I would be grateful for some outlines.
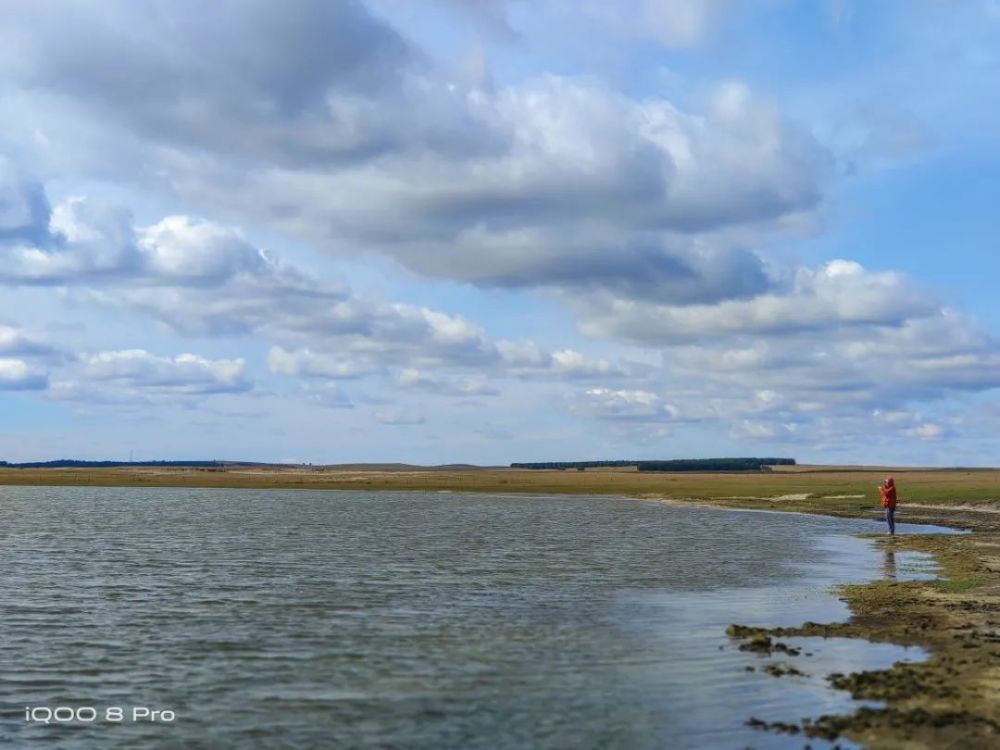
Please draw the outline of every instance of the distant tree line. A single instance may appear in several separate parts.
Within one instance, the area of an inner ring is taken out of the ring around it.
[[[95,461],[64,459],[38,462],[10,463],[6,461],[0,461],[0,465],[12,468],[110,468],[127,467],[187,467],[200,468],[221,467],[225,463],[217,461],[150,461],[138,462],[116,461]]]
[[[638,462],[626,460],[615,460],[611,461],[592,461],[570,462],[548,462],[526,463],[512,463],[510,468],[535,469],[582,469],[604,467],[631,467],[636,466]]]
[[[510,468],[531,469],[585,470],[590,468],[613,467],[623,468],[628,467],[635,467],[641,472],[755,471],[766,471],[770,465],[795,465],[795,458],[765,457],[738,457],[730,458],[680,459],[664,460],[623,460],[601,461],[512,463]]]
[[[637,463],[638,470],[650,472],[663,471],[758,471],[767,470],[769,466],[782,465],[795,465],[795,458],[763,457],[765,458],[747,457],[741,458],[680,459],[659,461],[642,461]]]

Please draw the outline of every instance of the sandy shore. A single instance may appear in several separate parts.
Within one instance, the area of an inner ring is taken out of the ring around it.
[[[750,647],[771,648],[783,636],[850,637],[924,647],[931,656],[922,664],[900,664],[888,670],[831,676],[831,683],[858,698],[881,701],[884,709],[862,709],[853,715],[818,717],[799,724],[754,724],[764,732],[786,732],[808,737],[846,737],[872,748],[1000,748],[1000,512],[1000,471],[914,470],[893,469],[902,497],[898,523],[930,523],[969,529],[971,534],[880,537],[875,543],[899,551],[923,551],[934,555],[944,574],[936,581],[882,581],[844,588],[843,595],[854,615],[847,623],[817,624],[767,631],[734,623],[731,636]],[[465,491],[469,492],[611,494],[674,502],[695,502],[735,508],[752,508],[871,518],[878,512],[875,486],[885,470],[818,468],[810,470],[756,474],[646,474],[633,471],[534,471],[499,469],[386,470],[330,469],[76,469],[54,470],[0,469],[0,485],[43,485],[276,488],[305,489]]]

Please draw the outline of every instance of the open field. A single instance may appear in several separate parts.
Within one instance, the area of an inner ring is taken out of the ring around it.
[[[894,473],[903,499],[925,504],[1000,503],[1000,470],[838,469],[834,467],[799,467],[794,471],[754,473],[641,473],[630,469],[570,470],[473,469],[360,468],[346,467],[324,468],[241,467],[208,469],[129,467],[92,469],[24,469],[0,468],[0,484],[44,485],[275,488],[304,489],[401,490],[599,494],[712,500],[752,507],[795,504],[813,510],[846,511],[870,509],[878,497],[876,485],[888,470]],[[796,501],[793,496],[807,495],[808,502]]]
[[[583,471],[389,467],[284,468],[248,467],[193,469],[128,467],[109,469],[0,469],[0,484],[162,487],[203,487],[598,494],[638,497],[653,502],[697,501],[723,506],[871,517],[878,509],[876,484],[888,471],[895,475],[900,492],[899,522],[939,523],[971,529],[971,534],[951,536],[910,536],[884,537],[877,542],[888,551],[918,550],[932,553],[942,567],[944,577],[935,581],[882,581],[847,588],[842,592],[854,615],[848,623],[805,623],[802,627],[763,631],[751,623],[739,624],[740,612],[733,612],[732,638],[767,648],[783,636],[850,637],[922,646],[931,657],[923,664],[899,664],[888,670],[831,676],[832,683],[857,697],[884,702],[885,708],[863,708],[853,715],[820,717],[793,725],[756,723],[764,732],[792,732],[810,737],[848,737],[872,748],[1000,748],[1000,470],[873,469],[795,466],[793,471],[740,474],[661,474],[609,469]]]

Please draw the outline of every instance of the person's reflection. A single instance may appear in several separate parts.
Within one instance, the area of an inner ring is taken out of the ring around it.
[[[897,578],[895,554],[892,550],[886,550],[884,552],[883,572],[884,578],[893,579]]]

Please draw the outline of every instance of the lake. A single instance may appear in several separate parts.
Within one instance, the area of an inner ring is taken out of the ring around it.
[[[846,640],[788,640],[806,648],[802,656],[781,660],[740,652],[725,635],[726,624],[783,625],[846,619],[846,609],[829,590],[836,583],[933,574],[926,559],[916,554],[888,556],[854,534],[882,529],[881,523],[790,514],[732,511],[603,497],[171,489],[2,487],[0,493],[0,703],[0,742],[67,748],[177,747],[634,748],[802,748],[804,739],[756,732],[743,724],[752,715],[774,722],[849,710],[860,704],[826,686],[825,675],[923,658],[918,650]],[[775,660],[794,664],[808,676],[773,678],[760,669]]]

